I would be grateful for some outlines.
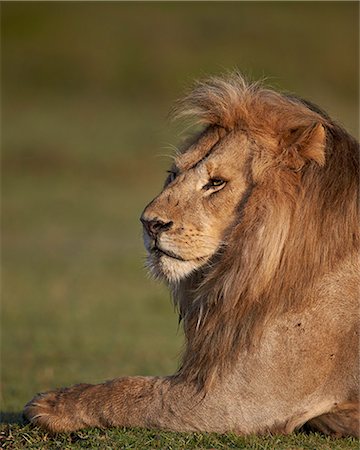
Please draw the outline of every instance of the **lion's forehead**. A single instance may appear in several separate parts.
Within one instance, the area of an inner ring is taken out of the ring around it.
[[[209,152],[214,148],[221,138],[218,127],[210,127],[204,131],[196,141],[186,148],[184,149],[183,153],[177,156],[175,160],[175,164],[179,171],[185,171],[190,169],[195,166],[206,157]]]
[[[246,146],[246,136],[242,133],[226,133],[224,129],[217,127],[211,127],[201,135],[197,141],[192,144],[181,154],[175,158],[175,163],[176,169],[180,172],[184,172],[201,165],[201,163],[205,163],[212,162],[216,164],[222,163],[229,164],[238,162]]]

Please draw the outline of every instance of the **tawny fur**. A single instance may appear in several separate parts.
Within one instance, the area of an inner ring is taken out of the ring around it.
[[[81,385],[36,396],[25,408],[25,414],[33,422],[53,431],[72,430],[88,426],[140,426],[179,430],[191,430],[246,433],[289,432],[309,421],[312,426],[326,433],[341,435],[358,435],[359,329],[359,200],[358,196],[359,150],[356,140],[317,107],[308,102],[267,89],[260,84],[248,84],[239,74],[198,83],[176,107],[175,115],[192,117],[204,126],[203,132],[186,145],[176,157],[172,172],[161,194],[148,205],[143,214],[145,244],[149,253],[149,268],[157,276],[168,282],[183,322],[186,342],[180,369],[174,376],[162,378],[150,377],[121,378],[101,385]]]

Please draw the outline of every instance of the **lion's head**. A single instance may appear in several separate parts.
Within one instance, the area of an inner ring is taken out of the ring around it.
[[[247,84],[240,75],[214,79],[199,83],[177,106],[177,115],[189,115],[204,126],[204,130],[178,153],[162,192],[146,208],[142,216],[145,243],[152,272],[168,280],[183,319],[187,345],[180,373],[205,384],[214,371],[228,367],[242,346],[254,343],[261,334],[265,321],[287,310],[305,307],[311,300],[310,293],[317,279],[333,269],[340,261],[359,249],[358,209],[358,181],[359,161],[358,144],[347,132],[311,103],[267,89],[258,84]]]
[[[226,244],[226,230],[235,222],[240,202],[249,191],[252,182],[249,176],[248,162],[251,146],[245,134],[240,132],[228,133],[222,127],[210,126],[180,155],[176,159],[171,169],[163,191],[146,209],[143,215],[145,245],[149,253],[150,266],[155,273],[164,275],[170,282],[177,282],[208,262],[221,246]]]
[[[255,188],[267,182],[269,190],[280,181],[285,185],[289,178],[298,179],[306,165],[323,165],[325,158],[324,152],[325,144],[324,118],[298,101],[283,97],[279,94],[263,89],[256,85],[247,86],[241,77],[234,77],[229,80],[214,80],[200,85],[186,98],[177,112],[194,115],[206,125],[204,131],[194,138],[176,157],[162,192],[146,208],[142,217],[145,245],[149,254],[149,266],[156,275],[161,275],[171,282],[177,282],[206,264],[220,250],[229,243],[229,235],[239,222],[248,199]]]

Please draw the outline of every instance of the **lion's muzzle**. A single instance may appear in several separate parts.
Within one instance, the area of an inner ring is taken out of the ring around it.
[[[166,222],[163,221],[157,218],[153,219],[148,219],[144,217],[144,214],[140,219],[143,225],[144,229],[148,234],[150,237],[156,239],[156,238],[160,233],[168,230],[172,227],[173,223],[172,221]]]

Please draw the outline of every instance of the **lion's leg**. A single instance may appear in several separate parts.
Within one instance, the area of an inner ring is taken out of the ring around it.
[[[351,436],[360,437],[360,425],[359,402],[348,402],[338,405],[335,409],[329,413],[321,415],[310,420],[306,425],[310,427],[310,429],[322,432],[322,433],[339,437],[346,436]]]
[[[265,402],[266,394],[257,395],[244,389],[236,390],[236,394],[225,385],[210,391],[205,395],[196,391],[191,384],[181,382],[172,377],[165,378],[153,377],[125,377],[97,385],[82,384],[38,395],[25,406],[24,415],[34,424],[53,432],[72,431],[88,427],[134,426],[148,428],[158,428],[176,431],[194,431],[223,432],[232,431],[239,434],[260,433],[271,431],[289,433],[306,421],[312,427],[327,434],[350,435],[359,436],[359,406],[355,403],[340,404],[335,409],[331,409],[332,399],[321,401],[321,397],[313,399],[312,405],[305,401],[300,404],[289,401],[284,403],[284,397],[271,397]],[[285,398],[291,398],[290,392],[285,394]],[[304,411],[299,417],[299,409]],[[276,406],[282,404],[281,410]],[[256,385],[256,391],[261,389]]]
[[[230,424],[226,422],[226,418],[220,419],[211,407],[204,405],[202,395],[196,395],[187,384],[174,383],[171,377],[167,378],[149,377],[126,377],[113,380],[103,384],[95,385],[82,384],[37,395],[25,406],[24,413],[25,417],[34,424],[53,432],[70,431],[88,427],[135,426],[153,428],[164,428],[177,431],[205,430],[209,428],[220,431],[231,428]]]

